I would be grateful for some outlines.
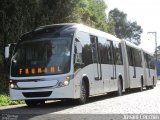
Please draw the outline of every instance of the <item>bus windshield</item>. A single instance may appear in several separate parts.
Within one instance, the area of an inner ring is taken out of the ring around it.
[[[38,76],[45,75],[62,74],[66,73],[70,71],[71,52],[71,48],[72,38],[70,37],[56,37],[54,38],[45,38],[37,39],[30,41],[24,41],[20,42],[14,54],[12,59],[11,74],[13,76],[35,76],[40,75]]]

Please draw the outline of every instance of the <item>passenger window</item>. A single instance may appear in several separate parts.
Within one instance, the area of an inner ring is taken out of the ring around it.
[[[141,51],[133,48],[133,52],[134,60],[134,66],[138,67],[142,67],[142,60]]]
[[[98,43],[99,47],[100,55],[101,63],[104,64],[113,64],[113,57],[112,46],[112,42],[104,38],[100,37],[98,39],[99,45]]]
[[[133,61],[132,49],[128,46],[126,46],[127,48],[127,52],[128,58],[129,66],[134,66]]]
[[[106,39],[101,37],[99,37],[98,40],[99,44],[98,42],[100,54],[101,63],[104,64],[106,64],[108,61],[108,56],[107,51],[108,53],[107,48]]]
[[[119,42],[113,42],[114,54],[115,64],[118,65],[122,65],[123,63],[122,59],[121,46]]]
[[[81,43],[77,38],[75,41],[75,63],[83,64],[81,63],[83,63],[82,60],[82,47]]]
[[[98,40],[99,39],[95,36],[90,36],[92,48],[92,57],[93,63],[99,63],[99,56],[98,51],[99,53],[98,48],[98,44],[97,46]]]
[[[108,64],[114,64],[113,53],[113,46],[112,41],[108,40],[106,41],[107,47],[107,49],[108,53],[107,51],[108,57]]]
[[[82,61],[85,67],[86,66],[90,64],[93,64],[92,59],[92,52],[91,48],[90,35],[88,33],[82,32],[78,32],[76,36],[76,37],[79,41],[82,46]]]

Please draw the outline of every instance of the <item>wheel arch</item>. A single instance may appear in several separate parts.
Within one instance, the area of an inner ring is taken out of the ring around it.
[[[120,80],[122,87],[122,91],[124,89],[123,86],[124,88],[123,82],[123,78],[121,74],[119,74],[118,80]]]

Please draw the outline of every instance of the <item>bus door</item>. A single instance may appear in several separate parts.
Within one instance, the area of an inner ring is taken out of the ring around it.
[[[150,79],[151,75],[150,71],[149,62],[149,55],[145,53],[144,52],[145,56],[145,65],[146,79],[146,83],[148,86]]]
[[[130,88],[133,88],[137,86],[136,84],[137,82],[136,83],[137,76],[136,72],[137,74],[136,70],[135,61],[134,48],[132,48],[128,46],[127,47],[127,52],[128,56],[129,66],[128,65],[129,69],[130,77],[130,83],[129,81],[130,85]]]
[[[116,89],[116,84],[117,86],[116,81],[117,83],[116,78],[117,80],[116,75],[116,71],[115,58],[115,53],[113,43],[113,41],[109,41],[108,39],[108,42],[110,42],[110,49],[109,53],[110,51],[111,61],[110,62],[111,68],[109,68],[111,73],[109,74],[111,75],[110,78],[110,91],[115,91]]]
[[[143,63],[144,74],[143,75],[143,85],[145,85],[146,87],[147,84],[148,75],[147,77],[148,74],[147,71],[148,73],[147,68],[147,59],[146,52],[145,54],[142,50],[143,58],[142,56],[143,60],[141,61],[145,61]]]
[[[102,73],[100,59],[99,51],[98,42],[98,37],[94,36],[91,35],[90,37],[91,41],[92,51],[93,68],[94,80],[94,90],[95,90],[94,92],[95,94],[100,93],[104,92],[103,91],[103,86]]]

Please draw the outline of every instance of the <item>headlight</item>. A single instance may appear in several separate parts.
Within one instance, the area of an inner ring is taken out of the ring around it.
[[[14,80],[10,80],[9,83],[10,88],[13,89],[18,88],[16,83],[14,82],[12,81]]]
[[[70,78],[70,76],[67,76],[63,83],[65,86],[69,84]]]
[[[59,85],[60,87],[69,85],[71,78],[72,77],[69,76],[65,77],[65,79],[61,82],[59,82]]]
[[[69,84],[69,81],[65,80],[63,83],[65,86]]]
[[[14,88],[14,84],[12,82],[10,85],[10,88]]]

